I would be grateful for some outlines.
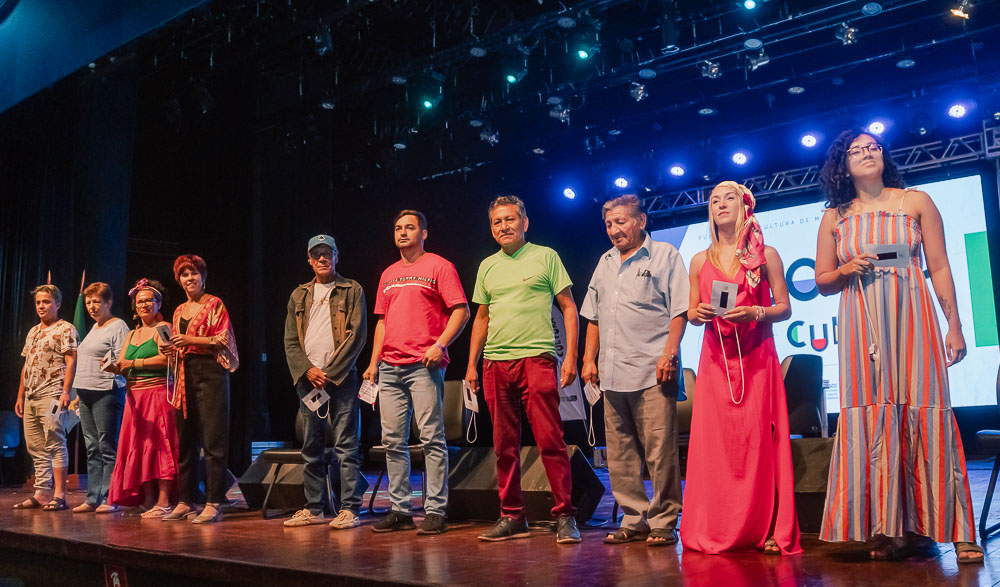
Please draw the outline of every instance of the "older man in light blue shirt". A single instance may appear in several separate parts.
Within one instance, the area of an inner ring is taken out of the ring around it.
[[[689,279],[681,256],[671,244],[652,240],[645,230],[646,216],[636,195],[625,195],[605,202],[603,212],[607,233],[614,247],[600,257],[580,313],[588,322],[581,378],[601,388],[605,398],[605,421],[609,471],[613,494],[625,513],[620,528],[605,538],[607,544],[644,540],[651,546],[676,544],[676,526],[681,507],[681,486],[678,460],[676,402],[684,398],[678,356],[680,341],[684,331],[689,300]],[[650,474],[654,491],[651,501],[646,494],[642,474],[643,461]]]

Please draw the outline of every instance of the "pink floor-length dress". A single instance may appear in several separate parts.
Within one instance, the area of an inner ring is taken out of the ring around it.
[[[734,323],[717,318],[706,325],[696,381],[680,532],[684,548],[712,554],[762,548],[768,537],[773,536],[783,554],[801,553],[800,536],[794,502],[794,485],[784,384],[770,324],[763,322]],[[701,269],[699,284],[701,300],[711,300],[713,280],[738,283],[737,306],[772,306],[768,282],[763,278],[754,292],[748,291],[744,272],[740,272],[739,279],[731,279],[707,261]]]

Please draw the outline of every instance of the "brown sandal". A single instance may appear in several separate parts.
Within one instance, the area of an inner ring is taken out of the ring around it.
[[[961,564],[984,564],[984,551],[979,545],[974,542],[955,542],[954,547],[956,554],[957,562]],[[968,553],[974,556],[968,556],[964,558],[960,555]]]
[[[616,532],[607,534],[603,541],[606,544],[621,544],[638,541],[644,541],[649,534],[645,532],[639,532],[626,528],[619,528]]]
[[[772,556],[777,555],[781,555],[781,550],[772,536],[765,541],[765,542],[759,550],[763,554]]]
[[[33,496],[32,496],[25,500],[25,501],[14,504],[13,509],[18,510],[38,509],[43,507],[41,503]]]

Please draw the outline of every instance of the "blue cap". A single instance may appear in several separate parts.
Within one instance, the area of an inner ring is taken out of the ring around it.
[[[311,238],[308,243],[307,252],[312,250],[315,247],[321,245],[328,245],[335,252],[337,251],[337,247],[334,238],[331,236],[323,234],[319,234]]]

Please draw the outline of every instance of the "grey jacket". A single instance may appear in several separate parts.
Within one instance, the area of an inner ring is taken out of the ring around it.
[[[356,361],[365,344],[367,335],[367,310],[363,289],[356,281],[344,278],[337,273],[330,299],[331,321],[335,350],[329,364],[321,369],[337,385],[341,384],[348,375],[356,369]],[[313,366],[304,351],[304,338],[308,324],[309,310],[312,306],[314,280],[296,287],[289,298],[284,336],[286,359],[292,378],[295,383]]]

